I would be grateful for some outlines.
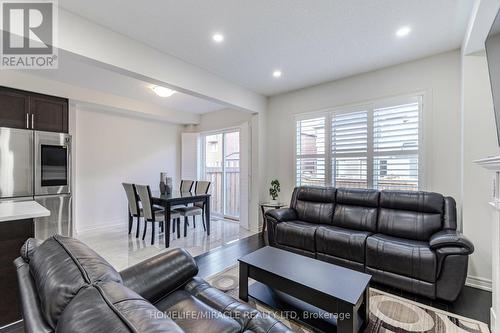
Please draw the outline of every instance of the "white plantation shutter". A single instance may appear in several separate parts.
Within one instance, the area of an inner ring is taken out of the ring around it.
[[[403,104],[394,105],[376,108],[374,110],[373,143],[374,141],[374,158],[373,181],[374,188],[381,189],[418,190],[419,132],[419,126],[421,103],[421,98],[414,98],[414,100]]]
[[[296,145],[296,183],[299,185],[326,185],[326,158],[325,154],[326,148],[325,132],[326,116],[302,120],[297,120]]]
[[[359,111],[355,112],[336,114],[332,114],[332,139],[331,143],[332,151],[332,173],[333,185],[336,187],[357,187],[364,188],[368,187],[367,180],[368,142],[368,111]]]
[[[355,110],[335,110],[323,116],[315,116],[297,121],[296,146],[296,185],[332,185],[336,187],[348,187],[411,190],[419,190],[419,166],[420,122],[422,110],[422,95],[413,97],[394,99],[364,106]]]

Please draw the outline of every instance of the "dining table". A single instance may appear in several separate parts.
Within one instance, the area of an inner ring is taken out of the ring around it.
[[[169,232],[165,232],[165,247],[169,248],[170,244],[171,208],[178,205],[185,205],[198,202],[203,202],[205,209],[204,208],[207,235],[210,235],[210,199],[211,195],[207,193],[201,193],[199,194],[191,192],[174,191],[162,194],[160,191],[152,191],[151,194],[153,204],[164,208],[165,230]]]

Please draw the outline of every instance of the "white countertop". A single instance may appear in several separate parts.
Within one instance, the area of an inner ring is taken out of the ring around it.
[[[34,201],[23,201],[21,202],[0,202],[0,222],[41,217],[49,216],[51,212],[38,203]]]

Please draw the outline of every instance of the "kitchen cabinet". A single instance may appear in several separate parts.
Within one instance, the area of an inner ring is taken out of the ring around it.
[[[68,133],[68,100],[63,98],[41,95],[30,95],[31,128],[37,130],[64,133]]]
[[[29,96],[26,92],[18,90],[2,87],[0,87],[0,127],[5,127],[25,129],[29,127]]]
[[[68,99],[25,91],[4,87],[0,87],[0,127],[5,127],[64,133],[68,133]]]
[[[34,224],[33,219],[23,219],[19,220],[0,222],[0,270],[1,278],[0,291],[2,296],[0,299],[0,313],[3,313],[0,317],[0,327],[6,326],[22,319],[21,308],[21,304],[19,296],[19,291],[16,268],[13,262],[19,255],[21,247],[27,239],[34,236]]]
[[[29,238],[34,237],[35,223],[34,218],[49,216],[50,212],[44,207],[34,201],[21,201],[17,202],[0,202],[0,307],[0,328],[14,323],[22,319],[21,303],[17,273],[17,269],[13,261],[20,256],[20,250],[25,241]]]

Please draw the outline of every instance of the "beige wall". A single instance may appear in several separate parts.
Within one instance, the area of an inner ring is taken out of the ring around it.
[[[180,165],[180,126],[154,120],[148,120],[94,108],[77,106],[75,113],[75,129],[72,134],[75,138],[74,150],[75,164],[75,226],[78,233],[105,227],[120,226],[127,226],[127,200],[121,182],[128,182],[151,185],[152,190],[157,190],[161,171],[167,171],[174,179],[174,187],[178,184]]]
[[[427,58],[335,81],[270,98],[267,121],[268,130],[267,153],[267,183],[273,178],[278,178],[282,184],[282,198],[288,200],[294,185],[294,155],[295,115],[301,113],[374,100],[419,92],[425,92],[424,109],[424,131],[423,135],[425,160],[424,171],[426,178],[423,188],[453,196],[460,203],[461,199],[460,182],[460,55],[459,50]]]
[[[487,286],[491,284],[492,268],[492,241],[491,234],[492,210],[488,203],[491,199],[493,187],[492,176],[488,171],[473,163],[472,161],[490,156],[499,156],[500,152],[497,141],[494,115],[486,57],[482,54],[462,57],[463,92],[462,96],[463,100],[462,116],[463,120],[463,157],[462,161],[463,175],[463,204],[462,208],[463,222],[463,232],[471,239],[475,246],[475,251],[471,258],[469,266],[469,283],[478,286]]]

